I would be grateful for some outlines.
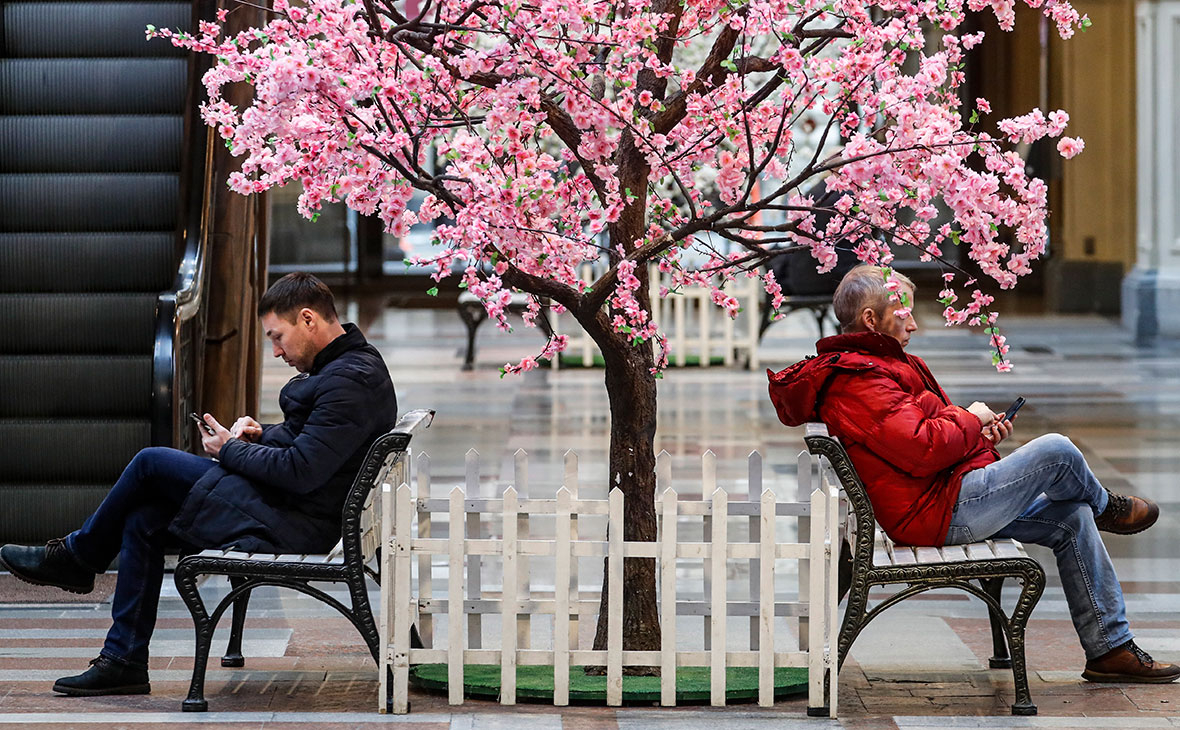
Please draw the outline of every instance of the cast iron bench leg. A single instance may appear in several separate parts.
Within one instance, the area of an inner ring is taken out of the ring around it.
[[[207,712],[208,704],[203,695],[203,688],[213,629],[210,619],[197,588],[196,577],[182,562],[176,569],[175,578],[179,592],[193,617],[195,633],[195,649],[193,673],[187,698],[183,701],[182,708],[183,712]]]
[[[221,660],[221,667],[239,668],[244,666],[244,658],[241,647],[244,628],[244,623],[250,595],[249,590],[240,595],[233,603],[231,625],[231,633],[227,649]],[[236,589],[244,582],[244,578],[232,575],[229,580],[232,588]]]
[[[993,644],[993,656],[989,658],[989,667],[995,669],[1006,669],[1012,667],[1012,661],[1009,653],[1003,620],[993,612],[989,611],[989,615]],[[999,604],[1002,594],[1003,578],[980,579],[981,588],[990,596]]]
[[[1045,578],[1043,569],[1030,559],[1031,564],[1023,576],[1016,577],[1022,586],[1021,594],[1008,622],[1008,644],[1011,656],[1015,695],[1015,701],[1011,709],[1013,715],[1037,715],[1037,707],[1032,701],[1028,683],[1025,650],[1026,626],[1032,611],[1044,590]]]

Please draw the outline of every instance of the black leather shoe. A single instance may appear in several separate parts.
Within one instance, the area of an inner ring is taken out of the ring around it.
[[[94,587],[95,572],[79,563],[65,546],[63,539],[58,538],[49,541],[44,547],[5,545],[0,548],[0,564],[21,580],[32,584],[54,586],[73,593],[82,594],[90,593]]]
[[[101,655],[90,662],[91,668],[79,675],[58,679],[53,687],[53,691],[71,696],[126,695],[137,694],[150,694],[147,668],[136,667],[118,662],[105,656]]]

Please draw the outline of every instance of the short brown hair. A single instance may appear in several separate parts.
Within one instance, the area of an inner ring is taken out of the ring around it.
[[[260,299],[258,306],[258,316],[262,317],[272,312],[283,317],[288,317],[299,310],[307,308],[316,312],[326,320],[332,322],[338,319],[332,292],[325,284],[312,274],[304,272],[293,272],[282,277],[272,284]]]
[[[833,297],[833,310],[844,333],[856,331],[860,313],[868,306],[879,316],[883,315],[890,302],[890,292],[885,287],[884,267],[862,264],[852,269],[843,277]],[[890,278],[915,290],[914,281],[893,269],[890,274]]]

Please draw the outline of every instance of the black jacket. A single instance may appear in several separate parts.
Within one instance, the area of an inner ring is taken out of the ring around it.
[[[169,529],[192,547],[234,547],[247,552],[309,553],[327,551],[339,540],[343,502],[371,443],[396,423],[396,397],[387,367],[378,351],[367,342],[355,324],[344,324],[345,332],[318,353],[310,370],[291,379],[279,393],[284,422],[265,427],[257,444],[233,438],[220,449],[219,464],[207,472],[191,489]]]

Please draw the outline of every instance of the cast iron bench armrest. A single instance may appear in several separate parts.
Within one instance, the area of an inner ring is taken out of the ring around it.
[[[220,663],[226,667],[244,667],[241,641],[250,592],[259,586],[270,585],[291,588],[323,601],[340,612],[358,629],[376,663],[379,649],[379,636],[368,598],[366,574],[379,583],[381,577],[372,567],[380,546],[380,499],[375,497],[378,486],[390,480],[398,484],[408,479],[407,454],[412,435],[430,425],[435,411],[417,410],[406,413],[390,432],[378,438],[370,448],[346,498],[342,512],[341,540],[327,554],[284,554],[248,553],[230,549],[212,549],[180,559],[175,572],[175,583],[193,618],[196,636],[196,647],[193,674],[187,699],[183,701],[182,710],[204,712],[208,706],[203,694],[205,675],[214,630],[223,612],[233,605],[230,643]],[[202,575],[224,575],[230,579],[231,589],[210,613],[206,609],[197,586]],[[313,581],[345,583],[349,590],[351,607],[312,585]]]
[[[841,585],[841,593],[848,590],[848,599],[838,639],[838,667],[842,665],[857,635],[881,612],[904,599],[936,588],[957,588],[980,598],[989,607],[994,655],[989,662],[991,668],[1012,667],[1016,699],[1011,709],[1014,715],[1036,715],[1037,708],[1031,701],[1025,659],[1025,627],[1045,586],[1044,568],[1026,554],[1021,543],[1004,539],[938,548],[898,546],[878,529],[867,491],[842,445],[828,433],[824,423],[806,424],[805,441],[811,454],[827,464],[850,502],[849,523],[852,541],[850,586]],[[1004,579],[1013,577],[1021,587],[1021,593],[1010,614],[1005,613],[1000,601]],[[874,586],[897,585],[900,589],[871,608],[868,604],[869,590]]]

